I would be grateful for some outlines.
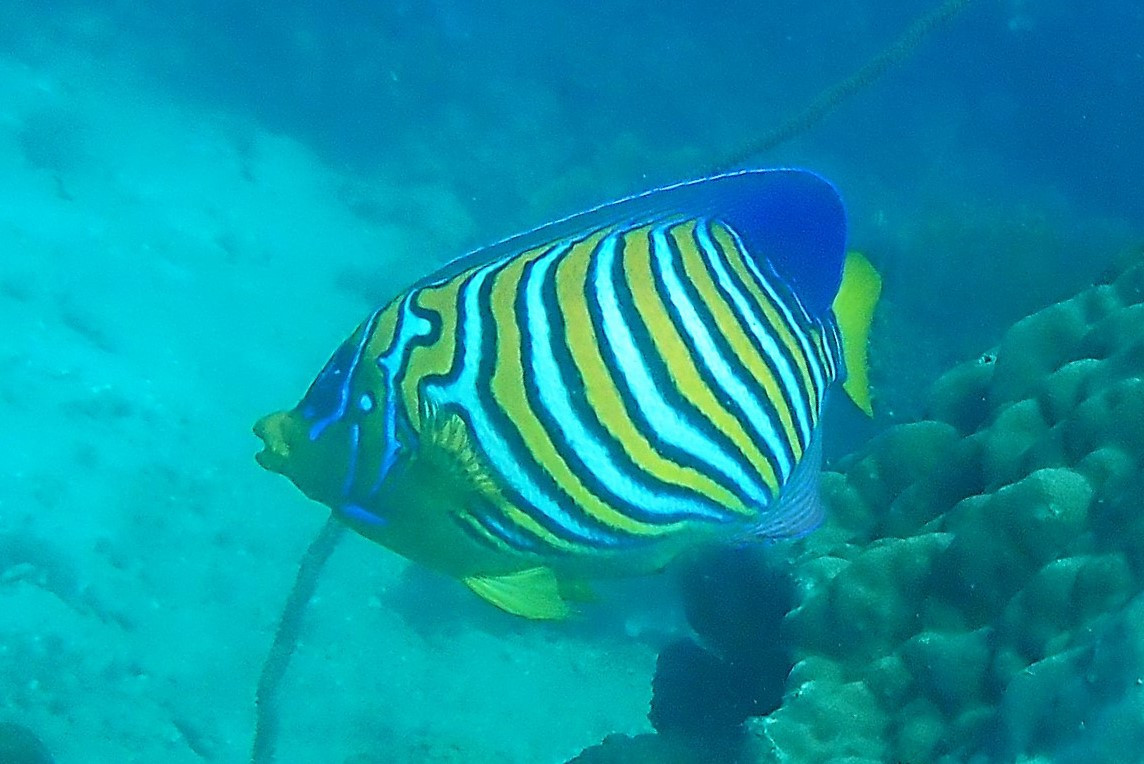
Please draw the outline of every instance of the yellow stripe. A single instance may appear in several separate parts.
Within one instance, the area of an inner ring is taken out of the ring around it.
[[[695,238],[696,223],[692,221],[685,224],[673,227],[669,232],[683,256],[684,269],[688,279],[712,314],[713,326],[726,340],[737,357],[755,381],[760,385],[778,413],[785,435],[796,461],[801,458],[802,447],[790,409],[786,404],[781,385],[749,338],[740,320],[713,280],[705,262],[700,256]]]
[[[416,297],[418,304],[437,313],[443,321],[441,335],[437,342],[430,346],[415,348],[409,360],[403,387],[403,396],[409,406],[412,401],[415,417],[420,415],[418,384],[427,375],[448,374],[452,369],[457,339],[461,330],[458,324],[460,292],[462,286],[479,267],[474,267],[459,274],[440,286],[424,289]],[[570,551],[579,550],[581,546],[554,535],[523,510],[503,498],[498,492],[497,497],[489,497],[509,522],[554,548]],[[535,257],[541,250],[535,250],[520,257]]]
[[[603,232],[575,245],[557,266],[556,279],[558,301],[565,320],[566,343],[575,366],[584,381],[587,402],[611,437],[623,448],[628,458],[645,472],[665,484],[678,486],[705,497],[735,513],[753,515],[753,510],[744,505],[736,495],[694,468],[679,464],[661,455],[631,419],[623,402],[623,398],[602,355],[586,299],[589,290],[588,275],[592,252],[606,234]]]
[[[604,525],[635,535],[661,535],[675,526],[658,526],[636,521],[600,499],[588,489],[568,465],[553,442],[548,432],[532,408],[522,385],[524,374],[521,352],[522,336],[513,307],[523,288],[522,279],[524,267],[544,254],[544,250],[533,250],[518,257],[497,276],[492,288],[490,302],[498,339],[496,364],[491,381],[491,389],[496,402],[519,432],[532,458],[582,510]]]
[[[393,341],[397,321],[397,317],[404,294],[400,294],[386,306],[378,320],[377,324],[363,354],[363,358],[375,360],[390,347]]]
[[[388,389],[377,363],[379,357],[389,350],[394,340],[397,318],[404,295],[399,295],[384,308],[366,345],[356,372],[358,384],[363,388],[373,392],[378,406],[384,406],[388,393]],[[361,438],[363,443],[379,443],[386,437],[384,418],[379,416],[365,417]],[[363,458],[374,463],[363,463],[360,467],[361,471],[372,470],[375,464],[380,462],[381,454],[378,449],[366,448],[362,450]]]
[[[471,269],[460,274],[441,285],[422,289],[413,295],[413,302],[416,306],[435,313],[441,321],[441,332],[437,341],[427,346],[415,345],[407,359],[401,386],[401,394],[411,426],[418,433],[421,429],[421,406],[419,386],[422,379],[428,376],[447,375],[452,369],[459,328],[457,324],[459,313],[459,292],[462,285],[475,269]]]
[[[548,531],[532,517],[507,500],[484,460],[477,450],[469,427],[457,414],[449,414],[443,419],[438,416],[423,420],[421,448],[435,448],[444,449],[444,455],[453,460],[454,465],[465,467],[467,472],[466,481],[488,504],[502,513],[509,523],[543,541],[553,548],[574,551],[582,549],[578,544],[559,538]],[[475,515],[479,512],[462,495],[456,507],[460,518],[471,524],[480,522]],[[487,530],[480,526],[480,530],[489,535]],[[500,545],[505,542],[494,538]]]
[[[506,502],[499,507],[509,521],[518,527],[540,539],[551,547],[566,551],[582,552],[586,549],[593,550],[595,548],[573,542],[554,535],[540,524],[530,515],[513,504]]]
[[[463,523],[490,544],[496,547],[502,551],[513,552],[518,551],[501,538],[491,533],[477,518],[468,507],[463,507],[456,515],[459,521]]]
[[[645,227],[625,234],[625,248],[623,258],[624,271],[638,313],[648,329],[653,343],[681,394],[719,430],[725,434],[756,468],[773,493],[777,493],[780,481],[773,468],[743,427],[740,421],[725,408],[701,376],[696,363],[654,285],[652,254],[648,236],[650,229]]]
[[[721,223],[714,223],[712,227],[713,236],[726,255],[726,260],[732,268],[762,311],[767,323],[773,330],[795,364],[798,378],[802,385],[805,398],[810,403],[809,409],[812,413],[817,411],[820,403],[818,391],[808,367],[805,353],[794,334],[792,328],[766,292],[758,283],[744,261],[749,254],[742,252],[735,237]]]

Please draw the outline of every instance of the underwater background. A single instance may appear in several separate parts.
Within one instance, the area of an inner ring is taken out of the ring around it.
[[[296,570],[327,512],[254,464],[253,420],[296,399],[331,351],[371,308],[458,253],[590,205],[737,164],[810,167],[835,181],[847,202],[852,243],[878,266],[886,280],[871,346],[875,420],[839,410],[828,442],[828,525],[808,538],[707,561],[705,569],[617,586],[572,624],[531,624],[493,610],[457,585],[348,534],[322,572],[274,706],[279,762],[565,762],[583,753],[582,761],[1130,761],[1139,759],[1144,643],[1134,636],[1144,589],[1139,466],[1144,457],[1144,300],[1131,252],[1144,238],[1144,10],[1137,2],[970,1],[902,48],[888,70],[853,81],[822,116],[760,154],[750,148],[894,45],[937,2],[540,2],[20,2],[0,3],[0,684],[0,761],[117,762],[249,761],[255,719],[254,692]]]

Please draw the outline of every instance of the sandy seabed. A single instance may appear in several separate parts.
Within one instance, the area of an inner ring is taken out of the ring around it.
[[[0,455],[0,718],[35,729],[60,762],[237,762],[248,758],[254,718],[253,690],[299,557],[324,520],[323,510],[253,463],[252,421],[268,411],[293,405],[324,360],[386,287],[414,278],[437,254],[465,224],[463,206],[444,188],[415,189],[432,218],[389,222],[361,212],[363,194],[373,210],[410,190],[387,189],[329,167],[297,143],[231,115],[171,100],[122,72],[62,63],[51,73],[0,60]],[[364,540],[347,537],[324,573],[282,693],[280,762],[560,762],[610,732],[643,732],[655,655],[652,646],[615,628],[549,627],[518,623]]]

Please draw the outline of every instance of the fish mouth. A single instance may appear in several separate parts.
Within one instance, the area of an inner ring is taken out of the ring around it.
[[[277,412],[264,417],[256,422],[253,428],[254,434],[263,442],[264,448],[255,454],[255,459],[258,464],[269,471],[284,474],[288,465],[290,454],[290,446],[286,435],[288,426],[289,412]]]

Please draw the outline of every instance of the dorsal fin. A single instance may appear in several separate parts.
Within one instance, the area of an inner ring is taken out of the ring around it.
[[[819,175],[804,171],[773,171],[743,190],[741,198],[728,200],[726,210],[718,214],[739,236],[749,254],[771,267],[793,291],[811,315],[822,318],[829,309],[841,284],[846,248],[847,226],[843,203],[835,187]]]
[[[813,172],[796,169],[750,169],[679,183],[602,205],[531,230],[461,256],[419,282],[418,286],[445,280],[465,270],[513,254],[606,227],[632,226],[666,217],[710,217],[725,221],[742,237],[750,253],[766,261],[790,285],[808,310],[819,316],[829,308],[840,283],[846,236],[845,213],[839,194],[832,184]]]

